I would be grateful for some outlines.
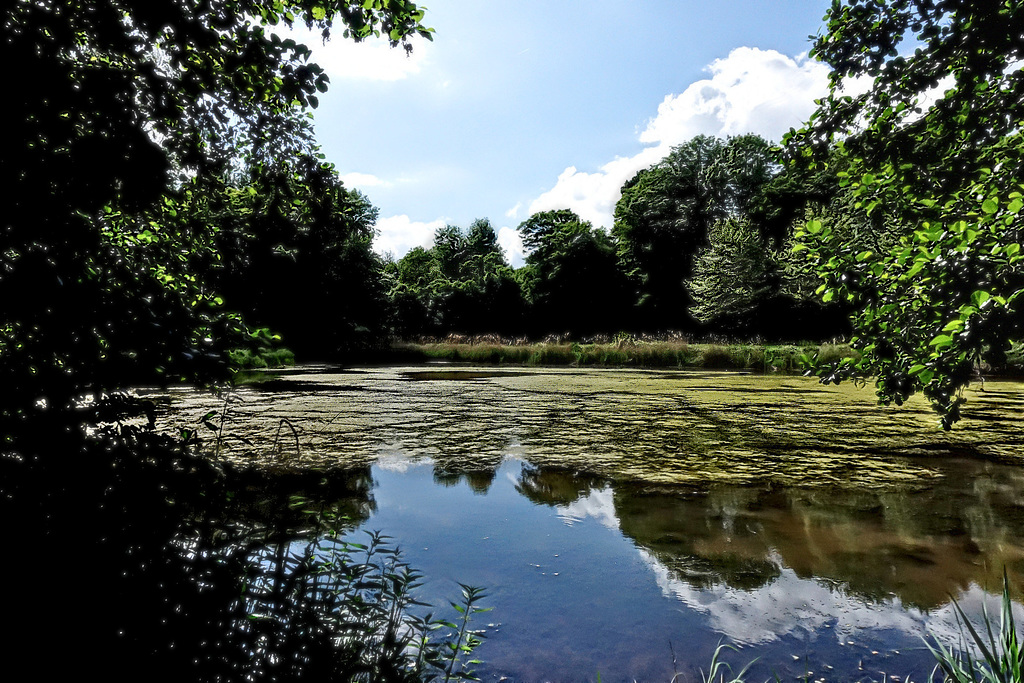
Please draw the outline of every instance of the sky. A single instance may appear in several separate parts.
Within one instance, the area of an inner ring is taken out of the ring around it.
[[[374,249],[400,257],[415,246],[429,246],[435,229],[449,223],[466,228],[474,219],[489,218],[513,266],[524,258],[515,227],[537,211],[569,208],[596,226],[610,228],[620,187],[636,173],[663,158],[671,148],[699,134],[725,136],[754,132],[774,141],[804,121],[827,90],[827,67],[808,58],[812,37],[824,30],[823,17],[831,0],[696,0],[517,0],[512,4],[483,0],[429,0],[424,23],[435,29],[434,41],[414,40],[411,56],[378,40],[355,44],[338,38],[325,45],[314,35],[305,40],[332,82],[314,115],[318,140],[347,186],[361,190],[380,210]]]

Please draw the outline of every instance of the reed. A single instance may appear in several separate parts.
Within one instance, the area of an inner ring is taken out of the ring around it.
[[[925,642],[937,661],[935,673],[941,672],[943,682],[962,683],[1021,683],[1024,669],[1024,656],[1014,620],[1007,576],[1004,569],[1003,589],[998,624],[994,622],[987,609],[983,604],[982,625],[976,626],[968,619],[958,603],[953,601],[960,631],[959,642],[956,648],[942,642],[932,634]]]
[[[800,372],[809,360],[816,357],[828,360],[858,356],[847,344],[801,344],[781,345],[694,343],[676,339],[652,341],[632,338],[592,343],[570,342],[499,343],[491,341],[476,344],[469,341],[447,342],[407,343],[395,346],[397,352],[407,359],[442,360],[451,362],[487,365],[631,367],[654,368],[697,368],[767,372]]]

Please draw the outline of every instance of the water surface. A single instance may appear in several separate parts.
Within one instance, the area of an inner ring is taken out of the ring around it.
[[[1005,567],[1018,600],[1024,573],[1024,470],[1020,469],[1022,385],[989,382],[985,392],[970,392],[968,420],[952,434],[939,431],[927,406],[914,401],[898,411],[876,407],[870,392],[823,386],[803,377],[655,371],[454,368],[441,366],[291,374],[222,398],[177,391],[165,407],[167,420],[184,426],[212,409],[223,413],[226,437],[210,446],[232,462],[283,472],[317,470],[360,483],[343,488],[360,527],[394,535],[409,561],[428,577],[422,594],[439,606],[458,595],[457,581],[488,587],[483,676],[487,680],[670,680],[697,680],[721,640],[743,648],[729,657],[739,667],[757,656],[750,680],[802,678],[836,680],[926,679],[933,663],[920,638],[930,631],[950,640],[955,632],[951,597],[976,615],[988,589],[997,593]]]

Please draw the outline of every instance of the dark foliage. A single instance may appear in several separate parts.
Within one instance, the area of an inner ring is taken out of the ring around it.
[[[621,197],[616,206],[614,231],[622,266],[637,288],[638,323],[644,329],[672,329],[695,330],[697,326],[688,309],[694,300],[687,282],[693,274],[694,260],[699,249],[708,245],[709,232],[714,224],[729,217],[745,216],[763,186],[777,172],[770,144],[755,134],[724,139],[701,135],[675,148],[661,162],[639,173],[623,187]]]
[[[523,280],[530,307],[527,329],[533,335],[569,333],[576,336],[621,329],[628,325],[630,313],[630,295],[627,281],[618,267],[614,244],[608,234],[585,222],[569,209],[535,214],[521,224],[518,229],[529,252]]]
[[[396,329],[403,336],[425,335],[462,334],[512,334],[520,332],[523,319],[524,302],[520,284],[515,278],[497,241],[495,231],[487,219],[473,221],[467,231],[451,225],[440,228],[435,233],[433,246],[429,249],[415,248],[388,268],[394,283],[390,294],[396,308]]]

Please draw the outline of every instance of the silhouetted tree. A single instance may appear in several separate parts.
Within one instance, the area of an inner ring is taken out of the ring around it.
[[[535,334],[568,332],[577,335],[614,331],[629,324],[629,287],[618,265],[614,243],[608,234],[592,226],[569,209],[536,213],[518,226],[528,253],[522,275],[531,307],[528,329]]]

